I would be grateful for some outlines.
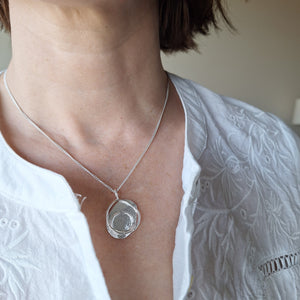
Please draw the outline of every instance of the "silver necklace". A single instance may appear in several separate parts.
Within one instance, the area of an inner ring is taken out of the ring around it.
[[[50,137],[24,112],[12,94],[6,82],[6,74],[7,70],[4,71],[4,83],[7,91],[11,99],[18,109],[29,122],[54,145],[75,163],[92,177],[103,185],[113,193],[116,198],[109,206],[106,212],[106,227],[108,232],[113,238],[120,239],[124,239],[134,232],[139,226],[141,219],[141,215],[135,202],[127,199],[119,199],[118,192],[127,180],[139,163],[150,146],[158,130],[167,102],[169,94],[169,77],[167,73],[168,81],[166,95],[162,111],[155,129],[150,141],[141,155],[129,173],[117,189],[114,189],[100,179],[77,160],[61,146]],[[82,203],[81,202],[80,208],[81,210]]]

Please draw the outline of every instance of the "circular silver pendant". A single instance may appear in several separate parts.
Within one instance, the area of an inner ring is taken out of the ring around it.
[[[106,226],[108,231],[111,236],[117,239],[123,239],[127,237],[137,229],[140,223],[141,216],[136,204],[133,201],[124,199],[116,199],[108,208],[106,212]]]

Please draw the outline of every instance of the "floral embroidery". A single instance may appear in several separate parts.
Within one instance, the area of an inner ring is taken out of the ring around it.
[[[1,239],[0,242],[0,296],[3,296],[7,299],[21,299],[25,294],[24,288],[26,285],[26,270],[33,269],[39,271],[41,270],[31,262],[31,255],[22,250],[22,243],[27,237],[29,232],[27,230],[15,235],[11,232],[18,233],[17,229],[21,228],[18,220],[12,219],[10,220],[4,216],[0,220]]]
[[[240,108],[236,107],[236,110],[233,112],[232,113],[228,113],[227,117],[233,124],[235,126],[240,129],[244,128],[245,127],[245,123],[246,119],[247,118],[245,114],[245,110],[242,108]]]
[[[293,154],[280,125],[273,117],[261,112],[252,112],[231,104],[228,108],[227,118],[238,130],[229,132],[226,137],[209,135],[208,146],[200,158],[201,172],[199,180],[199,197],[195,197],[193,244],[193,252],[192,261],[196,278],[193,287],[204,299],[213,299],[210,283],[214,285],[216,290],[223,291],[223,295],[215,294],[215,299],[231,299],[236,285],[243,286],[243,294],[235,295],[234,298],[252,299],[253,295],[258,295],[256,290],[258,273],[269,267],[274,262],[261,265],[259,271],[255,264],[265,250],[270,251],[279,244],[283,245],[299,239],[300,235],[296,216],[300,214],[300,207],[295,203],[298,213],[295,212],[295,217],[288,218],[290,205],[299,199],[299,190],[297,190],[295,164]],[[212,270],[212,277],[210,281],[204,276],[207,269]],[[241,261],[239,270],[235,269],[236,261]],[[197,258],[198,253],[202,253],[201,258]]]
[[[285,219],[284,218],[284,208],[283,204],[280,200],[278,195],[273,192],[271,192],[271,194],[270,198],[265,199],[266,215],[266,220],[271,233],[276,236],[281,236],[279,235],[283,234],[287,237],[292,240],[294,240],[298,239],[300,234],[298,231],[288,232],[289,230],[288,225]]]

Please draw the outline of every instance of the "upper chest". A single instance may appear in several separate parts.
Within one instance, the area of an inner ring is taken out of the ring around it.
[[[121,199],[129,199],[136,203],[141,214],[141,222],[137,230],[125,240],[116,240],[107,233],[105,214],[108,207],[115,199],[114,194],[97,182],[92,183],[88,181],[72,182],[73,190],[87,197],[82,206],[82,211],[86,217],[95,251],[104,274],[109,291],[113,299],[151,299],[154,295],[158,298],[164,295],[164,299],[172,299],[172,257],[175,244],[175,234],[180,212],[180,207],[183,194],[181,178],[182,166],[183,145],[176,151],[170,151],[169,155],[157,155],[145,161],[143,165],[133,173],[128,180],[120,190],[119,195]]]
[[[82,206],[82,211],[86,218],[95,253],[98,259],[105,278],[108,289],[112,299],[151,299],[155,298],[172,299],[173,284],[172,279],[172,257],[175,244],[175,234],[180,212],[181,201],[183,196],[182,183],[182,169],[184,145],[184,131],[181,135],[164,143],[160,142],[148,153],[122,187],[119,192],[120,198],[132,200],[137,204],[141,214],[141,223],[137,231],[125,240],[115,240],[107,233],[105,215],[107,208],[115,199],[114,194],[78,167],[63,156],[58,157],[53,165],[53,160],[46,161],[45,157],[52,157],[53,152],[41,151],[35,148],[22,155],[36,164],[52,170],[63,175],[74,192],[87,197]],[[127,170],[122,169],[122,160],[112,157],[104,164],[95,164],[94,173],[113,188],[117,188],[131,169],[134,159],[124,160]],[[43,152],[44,158],[39,155]],[[123,153],[124,158],[127,153]]]

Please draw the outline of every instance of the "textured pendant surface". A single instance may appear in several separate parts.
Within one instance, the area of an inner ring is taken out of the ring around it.
[[[116,199],[109,207],[106,212],[106,226],[108,231],[111,236],[117,239],[123,239],[127,237],[137,229],[140,223],[141,216],[136,204],[133,201],[124,199]]]

